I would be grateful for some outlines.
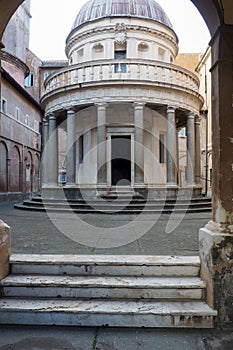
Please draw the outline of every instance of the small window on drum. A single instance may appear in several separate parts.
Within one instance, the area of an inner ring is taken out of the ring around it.
[[[166,50],[160,47],[158,49],[158,60],[163,61],[165,60],[165,56]]]
[[[149,45],[147,43],[143,42],[141,42],[138,46],[138,51],[141,52],[148,52],[149,50]]]
[[[84,49],[82,48],[83,49],[79,49],[77,52],[77,62],[82,62],[83,61],[84,53]]]
[[[93,52],[96,53],[100,53],[104,52],[104,46],[100,43],[96,43],[93,47]]]

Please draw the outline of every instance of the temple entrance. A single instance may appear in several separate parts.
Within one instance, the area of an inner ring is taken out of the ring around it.
[[[129,135],[127,136],[111,136],[111,185],[114,186],[120,185],[121,186],[127,186],[131,185],[131,136]]]

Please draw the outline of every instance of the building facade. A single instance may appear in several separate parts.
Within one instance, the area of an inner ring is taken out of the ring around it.
[[[65,168],[66,172],[66,192],[76,197],[80,195],[90,197],[101,194],[106,194],[121,188],[154,198],[168,196],[176,196],[179,190],[184,196],[190,189],[196,197],[201,194],[200,177],[200,125],[199,114],[203,104],[203,99],[199,93],[199,80],[197,74],[174,63],[178,52],[178,40],[169,19],[161,7],[153,0],[140,1],[132,6],[130,1],[121,2],[117,0],[110,0],[106,5],[104,1],[88,1],[77,15],[73,28],[67,39],[66,46],[68,65],[48,77],[45,82],[45,92],[42,98],[42,105],[45,111],[44,133],[49,140],[45,152],[45,165],[48,160],[52,166],[45,173],[44,188],[53,193],[58,184],[59,147],[64,143],[64,133],[61,141],[58,136],[60,128],[65,132],[66,152]],[[183,128],[187,129],[187,162],[185,179],[181,181],[179,174],[179,150],[178,133]]]
[[[1,73],[2,77],[1,86],[0,136],[0,200],[19,199],[39,190],[40,186],[40,165],[41,143],[41,136],[40,129],[43,112],[39,103],[39,99],[34,97],[25,86],[31,85],[33,77],[27,64],[26,65],[27,50],[29,43],[30,1],[26,1],[13,16],[6,29],[3,39],[5,46],[2,52]]]

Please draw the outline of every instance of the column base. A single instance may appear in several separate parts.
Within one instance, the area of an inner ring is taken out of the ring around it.
[[[77,188],[77,185],[74,183],[67,183],[62,187],[66,189],[67,188]]]
[[[207,282],[207,294],[206,298],[209,305],[219,312],[216,320],[216,326],[231,328],[233,325],[232,291],[233,281],[233,232],[226,234],[214,229],[217,225],[211,222],[204,228],[201,228],[199,232],[199,246],[201,262],[201,277]]]
[[[178,185],[175,183],[168,183],[167,182],[166,187],[171,188],[178,188]]]
[[[58,184],[43,184],[42,186],[42,190],[45,189],[54,189],[59,188]]]

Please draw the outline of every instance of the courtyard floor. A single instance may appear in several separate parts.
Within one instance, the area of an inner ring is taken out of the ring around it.
[[[210,219],[210,213],[192,214],[187,214],[183,217],[179,215],[162,215],[158,217],[147,215],[139,217],[135,215],[85,215],[73,216],[61,214],[50,217],[45,213],[28,211],[21,211],[13,208],[13,203],[0,203],[0,219],[4,220],[12,229],[12,253],[43,254],[146,254],[165,255],[198,255],[198,236],[199,228],[204,227]],[[117,329],[65,327],[0,326],[0,350],[148,350],[233,350],[233,332],[229,330],[138,329]],[[133,230],[135,235],[131,237],[129,233]],[[124,231],[128,241],[124,238]]]
[[[184,215],[176,214],[171,215],[167,214],[157,215],[150,214],[138,216],[134,215],[117,214],[112,216],[107,214],[57,214],[50,214],[50,218],[46,212],[22,211],[14,208],[13,203],[0,203],[0,218],[4,221],[11,227],[12,247],[12,253],[56,254],[129,254],[136,255],[140,254],[151,255],[198,255],[198,239],[199,229],[205,226],[210,219],[210,213],[206,213],[188,214]],[[72,239],[68,238],[72,235]]]

